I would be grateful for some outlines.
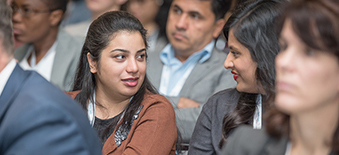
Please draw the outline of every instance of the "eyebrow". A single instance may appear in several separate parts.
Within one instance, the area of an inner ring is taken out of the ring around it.
[[[178,9],[182,11],[182,8],[176,4],[174,4],[173,8],[174,8]]]
[[[238,49],[233,46],[229,46],[229,49],[237,51],[240,51]]]
[[[197,15],[202,16],[200,12],[196,11],[188,11],[189,14],[199,14]],[[174,4],[174,8],[176,8],[182,10],[182,8],[176,4]]]
[[[115,49],[111,51],[111,53],[114,52],[118,51],[126,53],[130,53],[130,51],[123,49]],[[147,50],[145,49],[147,48],[144,48],[137,51],[137,53],[139,53]]]

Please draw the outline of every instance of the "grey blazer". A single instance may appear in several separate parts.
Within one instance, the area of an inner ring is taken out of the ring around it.
[[[236,86],[236,82],[232,78],[231,70],[226,70],[223,65],[226,58],[226,53],[218,50],[214,48],[212,52],[211,56],[208,60],[203,63],[198,63],[194,68],[188,77],[178,97],[172,97],[166,96],[168,100],[172,103],[176,113],[177,123],[178,128],[182,137],[183,143],[189,143],[190,138],[193,132],[194,127],[197,119],[202,109],[203,105],[207,101],[210,96],[219,91],[228,88],[232,88]],[[162,69],[163,69],[163,64],[160,58],[161,49],[160,50],[149,53],[147,72],[149,79],[154,86],[158,89],[160,85]],[[177,106],[180,97],[185,97],[193,100],[201,104],[199,108],[190,108],[178,109]]]
[[[223,148],[222,153],[221,155],[284,155],[286,151],[288,140],[286,137],[281,137],[283,138],[278,139],[271,137],[266,133],[265,129],[255,129],[254,130],[252,126],[245,125],[241,125],[243,126],[238,127],[234,132],[228,139],[226,144]],[[335,155],[334,153],[330,153],[330,155]]]
[[[56,48],[56,52],[53,64],[50,82],[62,90],[66,90],[67,91],[71,90],[73,80],[78,63],[80,56],[82,45],[71,36],[67,33],[60,29],[59,30],[56,42],[58,43]],[[31,44],[25,44],[15,50],[14,56],[20,63],[28,51],[29,47],[33,45]]]
[[[226,114],[230,114],[236,107],[240,96],[240,93],[234,88],[229,88],[231,89],[226,89],[219,92],[210,97],[206,104],[204,105],[196,123],[193,134],[190,141],[188,155],[214,155],[222,153],[220,147],[219,149],[219,144],[222,137],[222,130],[223,120]]]

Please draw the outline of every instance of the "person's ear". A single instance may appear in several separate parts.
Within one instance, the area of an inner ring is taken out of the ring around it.
[[[49,20],[50,20],[50,24],[53,26],[58,26],[59,22],[61,22],[63,15],[63,11],[61,10],[55,10],[51,12]]]
[[[95,73],[97,73],[97,62],[93,60],[93,57],[88,51],[87,55],[87,59],[89,63],[90,71],[90,72],[94,74]]]
[[[226,20],[222,18],[223,19],[219,19],[218,22],[217,20],[214,26],[213,35],[212,33],[213,37],[213,38],[217,38],[220,34],[226,22]]]

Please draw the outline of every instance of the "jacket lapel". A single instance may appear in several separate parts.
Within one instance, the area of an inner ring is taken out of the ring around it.
[[[150,66],[148,67],[147,68],[147,75],[151,78],[149,79],[157,90],[158,88],[159,90],[160,83],[162,72],[163,67],[164,65],[160,59],[160,56],[161,52],[155,51],[157,53],[150,53],[150,55],[147,66]]]
[[[19,66],[17,63],[16,66],[13,71],[9,78],[5,87],[0,97],[0,122],[1,122],[7,110],[10,106],[12,102],[16,99],[16,97],[24,84],[25,80],[27,79],[29,75],[28,72],[24,72]]]
[[[194,68],[191,73],[186,80],[185,84],[184,84],[180,93],[180,94],[184,94],[190,92],[192,87],[207,75],[209,74],[209,72],[213,71],[213,67],[216,65],[219,65],[218,60],[221,58],[218,58],[218,55],[216,49],[214,48],[211,54],[211,57],[205,62],[201,64],[202,63],[197,63],[197,64]]]
[[[73,42],[69,37],[67,33],[62,30],[59,29],[59,32],[57,38],[57,43],[56,52],[54,60],[53,65],[51,76],[51,80],[50,81],[55,84],[64,84],[63,81],[64,81],[70,65],[75,56],[75,53],[77,52],[69,52],[71,51],[75,51],[71,49],[72,47],[73,46],[69,44]],[[64,86],[60,86],[58,87],[62,87]],[[73,45],[76,46],[78,45]]]

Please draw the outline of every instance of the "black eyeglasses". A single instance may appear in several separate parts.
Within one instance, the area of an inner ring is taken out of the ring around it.
[[[13,15],[17,13],[18,11],[23,17],[27,18],[31,17],[38,13],[48,13],[53,11],[55,10],[40,10],[28,8],[19,7],[15,4],[12,3],[11,6]]]

